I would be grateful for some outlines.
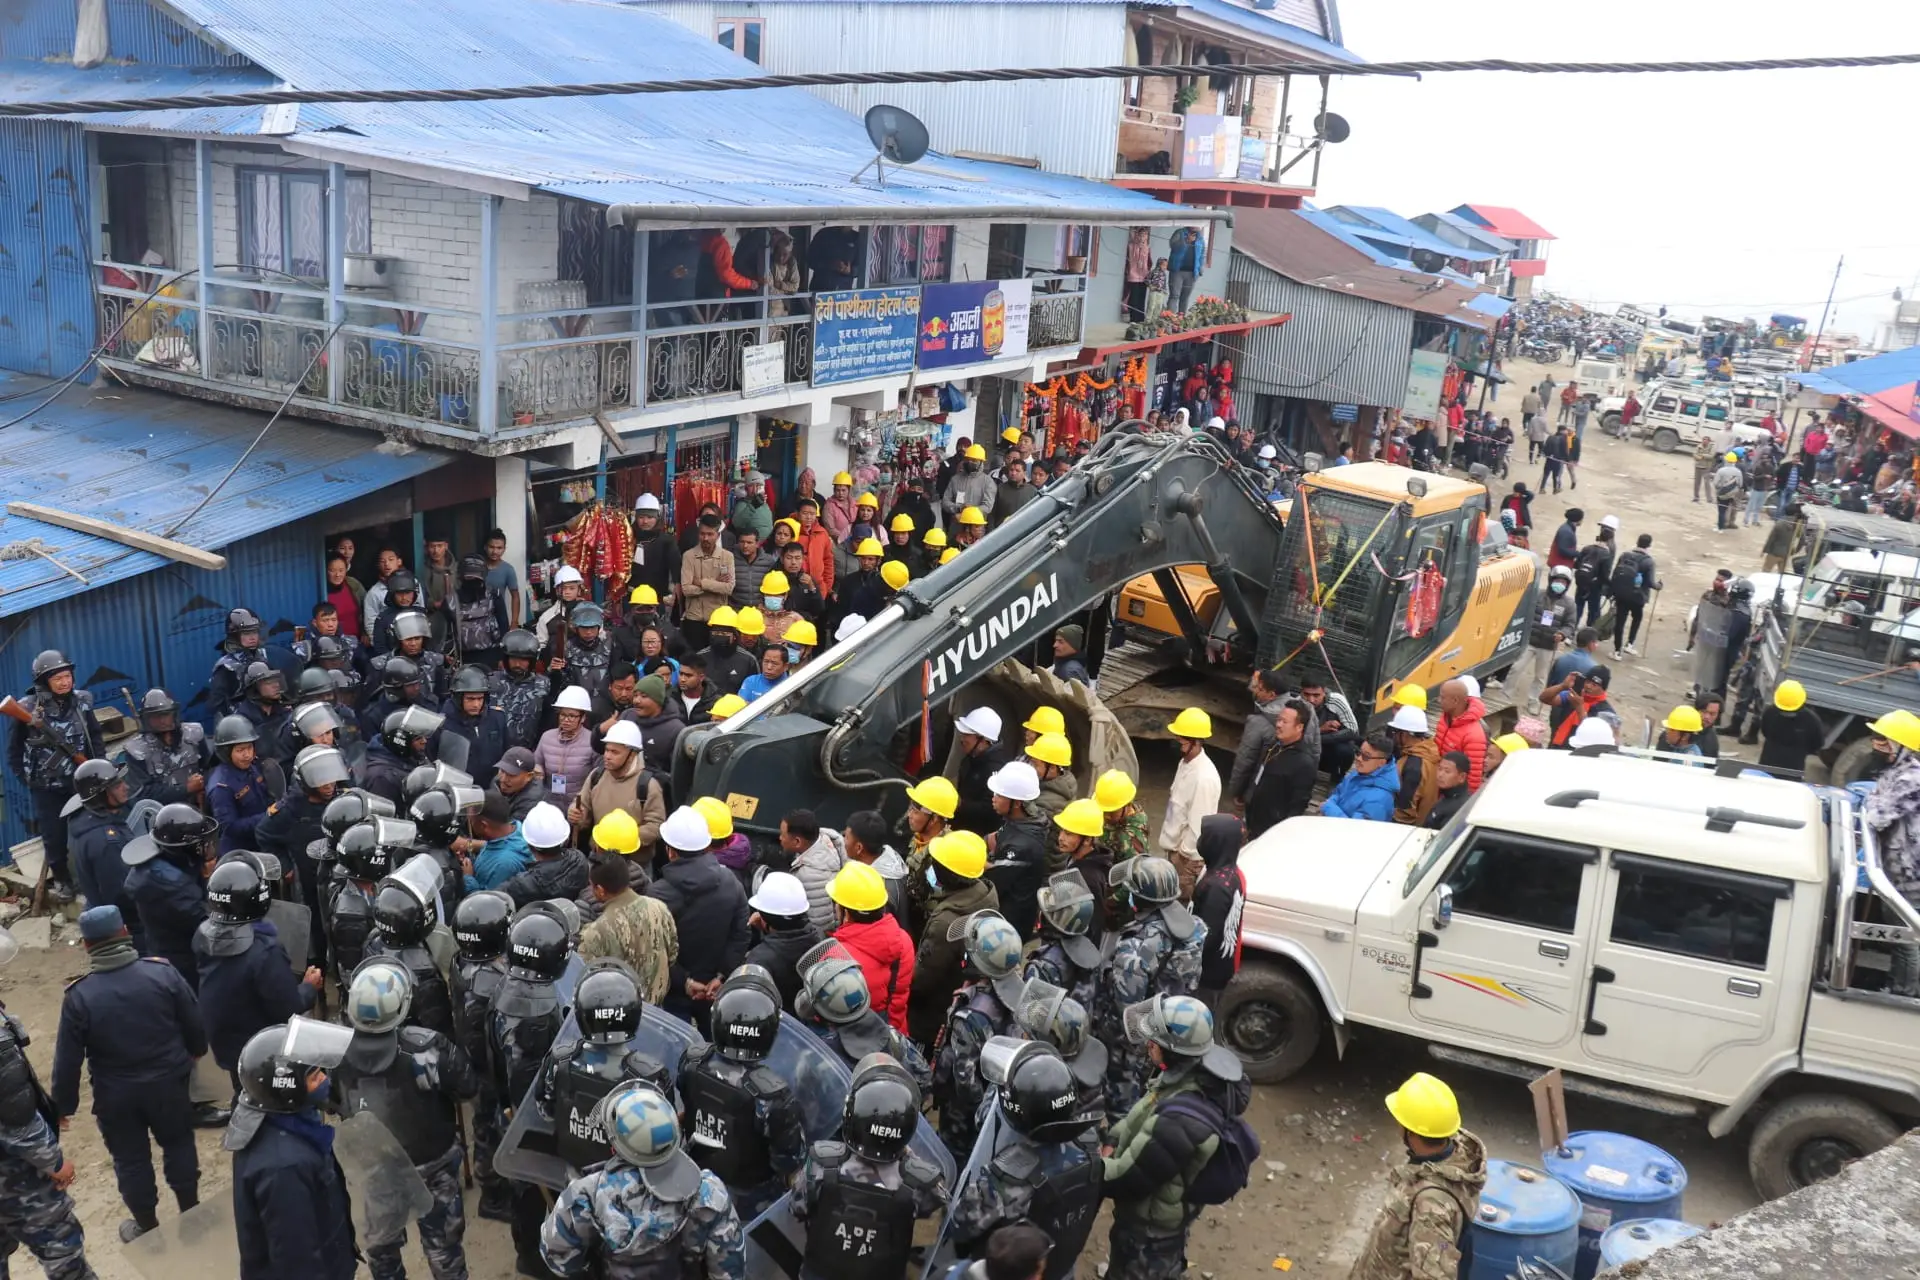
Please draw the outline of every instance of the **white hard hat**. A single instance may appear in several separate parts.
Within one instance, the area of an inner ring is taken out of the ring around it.
[[[1016,760],[1006,764],[988,777],[988,788],[993,794],[1019,802],[1031,802],[1039,797],[1040,785],[1035,768],[1024,760]]]
[[[1389,723],[1390,728],[1424,735],[1429,732],[1429,725],[1426,713],[1418,707],[1406,705],[1399,705],[1394,713]]]
[[[1278,452],[1275,446],[1271,444],[1261,445],[1261,447],[1258,452],[1259,459],[1265,461],[1275,460],[1278,456]]]
[[[976,735],[997,742],[1002,730],[1002,721],[999,713],[990,707],[982,706],[967,712],[956,719],[955,726],[957,731]]]
[[[549,802],[544,801],[535,805],[522,824],[521,833],[529,846],[538,849],[553,849],[567,844],[572,837],[571,827],[561,809]]]
[[[784,872],[771,872],[763,878],[758,888],[749,900],[749,907],[765,914],[790,917],[806,915],[809,909],[807,892],[802,882],[794,875]]]
[[[1594,715],[1585,717],[1575,729],[1569,740],[1569,748],[1577,748],[1599,745],[1617,745],[1612,725],[1601,716]]]
[[[592,708],[591,697],[583,686],[571,685],[561,691],[555,702],[556,709],[570,709],[588,713]]]
[[[584,580],[579,570],[570,565],[564,565],[555,573],[552,586],[556,587],[568,583],[582,583]]]
[[[1477,678],[1470,674],[1462,674],[1457,677],[1463,687],[1464,692],[1470,697],[1482,697],[1482,688]]]
[[[635,511],[645,511],[660,512],[662,508],[661,500],[656,496],[650,493],[644,493],[635,498],[634,507]]]
[[[844,641],[860,631],[867,624],[867,618],[857,614],[848,614],[838,625],[834,633],[834,640],[839,641]]]
[[[1621,522],[1617,516],[1610,514],[1603,517],[1599,522],[1601,527],[1612,529],[1618,531],[1621,527]]]
[[[1223,418],[1217,415],[1209,418],[1206,424],[1207,429],[1221,429],[1225,427],[1225,422]]]
[[[638,726],[630,720],[621,719],[608,731],[603,739],[604,743],[621,745],[638,751],[644,746],[642,734]]]
[[[670,814],[660,828],[661,839],[672,849],[685,853],[697,853],[705,851],[713,842],[705,818],[690,806],[683,805]]]

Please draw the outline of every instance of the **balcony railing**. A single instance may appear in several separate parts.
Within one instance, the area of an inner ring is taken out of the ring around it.
[[[1295,186],[1315,186],[1317,163],[1307,163],[1320,149],[1317,137],[1255,127],[1235,120],[1235,135],[1230,169],[1222,173],[1210,170],[1198,176],[1203,178],[1261,182]],[[1173,178],[1196,176],[1183,173],[1185,135],[1189,121],[1186,114],[1127,105],[1122,108],[1121,149],[1117,162],[1121,173],[1147,173],[1155,170],[1141,167],[1163,152],[1166,157],[1165,167],[1159,171]],[[1261,144],[1264,153],[1259,161],[1257,176],[1241,169],[1253,151],[1244,144],[1250,139]]]

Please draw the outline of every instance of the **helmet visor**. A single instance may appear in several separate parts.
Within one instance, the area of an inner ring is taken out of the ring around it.
[[[431,627],[428,619],[423,613],[407,612],[397,616],[392,626],[393,634],[396,642],[417,638],[426,639],[431,635]]]
[[[430,854],[420,853],[415,855],[389,876],[387,882],[400,885],[425,907],[431,907],[436,901],[442,878],[441,864]]]
[[[1004,1088],[1021,1060],[1027,1055],[1039,1050],[1036,1042],[1009,1036],[993,1036],[979,1053],[979,1067],[982,1078],[991,1085]]]
[[[428,738],[444,724],[444,716],[417,705],[410,705],[403,710],[397,727],[401,734],[409,738]]]
[[[341,752],[333,747],[315,747],[305,748],[295,762],[295,779],[301,785],[311,791],[328,784],[339,784],[349,780],[350,773]]]
[[[351,1028],[298,1015],[289,1018],[281,1055],[301,1064],[322,1068],[332,1068],[342,1063],[355,1034]]]

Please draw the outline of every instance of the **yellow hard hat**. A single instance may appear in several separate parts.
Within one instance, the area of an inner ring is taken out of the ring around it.
[[[986,452],[983,446],[976,443],[968,446],[964,454],[965,460],[974,461],[986,461]]]
[[[1418,1072],[1408,1078],[1394,1093],[1387,1095],[1385,1102],[1388,1111],[1402,1127],[1422,1137],[1438,1140],[1452,1137],[1462,1127],[1459,1106],[1453,1091],[1441,1080],[1425,1072]]]
[[[942,552],[938,562],[939,565],[945,565],[960,554],[960,548],[950,547]]]
[[[958,799],[957,790],[952,782],[941,776],[932,776],[907,789],[907,796],[911,802],[928,811],[946,819],[952,819],[957,811]]]
[[[761,595],[784,596],[791,590],[791,583],[783,571],[777,570],[770,570],[764,575],[761,585]]]
[[[944,530],[938,527],[931,527],[922,538],[923,545],[932,548],[944,548],[948,546],[948,538]]]
[[[1804,706],[1806,701],[1806,691],[1799,681],[1788,679],[1780,682],[1774,693],[1773,700],[1776,707],[1784,711],[1793,712]]]
[[[819,642],[817,630],[813,623],[801,617],[790,623],[781,638],[783,643],[810,647],[817,646]]]
[[[890,588],[897,591],[905,587],[910,579],[910,572],[903,562],[896,560],[889,560],[882,565],[880,571],[883,582]]]
[[[1690,705],[1683,704],[1673,708],[1664,721],[1664,726],[1669,730],[1678,732],[1699,733],[1703,731],[1703,722],[1698,709]]]
[[[738,629],[739,624],[737,612],[729,605],[724,604],[717,607],[709,618],[708,623],[709,628]]]
[[[733,817],[728,806],[716,797],[706,796],[695,799],[690,806],[699,814],[705,823],[710,837],[715,841],[728,840],[734,835]]]
[[[888,527],[891,532],[903,532],[910,533],[914,531],[915,525],[911,516],[905,513],[899,513],[892,517]]]
[[[1091,838],[1097,838],[1104,833],[1105,825],[1105,816],[1097,800],[1084,798],[1071,801],[1055,818],[1056,825],[1069,832]]]
[[[1189,707],[1179,712],[1167,729],[1174,736],[1180,738],[1207,740],[1212,736],[1211,719],[1207,712],[1195,707]]]
[[[987,522],[983,513],[977,507],[970,506],[962,508],[956,520],[962,525],[985,526]]]
[[[834,487],[844,485],[850,487],[854,482],[852,475],[846,471],[841,471],[834,474],[831,483]]]
[[[1009,427],[1001,431],[1001,439],[1010,444],[1018,444],[1022,438],[1021,433],[1017,428]]]
[[[592,829],[592,841],[602,849],[625,855],[631,855],[639,849],[639,828],[633,816],[626,809],[615,809],[599,820]]]
[[[1868,725],[1869,730],[1879,736],[1890,740],[1907,749],[1920,751],[1920,717],[1903,708],[1889,711]]]
[[[961,876],[971,879],[980,879],[986,868],[988,853],[985,840],[975,832],[957,830],[944,833],[934,838],[929,847],[930,857],[936,862]]]
[[[741,634],[754,637],[764,636],[766,628],[764,615],[758,608],[747,606],[736,610],[736,625]]]
[[[1055,707],[1043,705],[1036,708],[1029,718],[1024,722],[1023,727],[1037,734],[1065,734],[1066,724],[1062,712]]]
[[[796,538],[803,532],[800,521],[794,517],[784,517],[774,523],[778,526],[786,526]]]
[[[660,603],[657,592],[652,586],[643,584],[634,587],[630,593],[628,601],[629,605],[647,605],[656,606]]]
[[[870,536],[861,541],[855,549],[855,556],[859,558],[884,556],[885,552],[884,546],[877,538]]]
[[[1063,733],[1047,732],[1040,735],[1026,750],[1025,754],[1035,760],[1068,769],[1072,764],[1072,749]]]
[[[1408,683],[1398,687],[1392,695],[1391,701],[1394,705],[1414,707],[1424,711],[1428,708],[1428,696],[1426,688],[1418,684]]]
[[[1492,745],[1499,747],[1505,756],[1510,756],[1520,751],[1530,749],[1530,745],[1527,740],[1517,733],[1507,733],[1495,738]]]
[[[1723,461],[1727,463],[1738,463],[1738,455],[1732,452],[1728,452],[1723,456]]]
[[[869,491],[859,495],[856,501],[856,508],[871,506],[877,510],[879,505],[878,496]]]
[[[710,713],[711,719],[715,722],[722,721],[746,707],[748,702],[738,694],[730,693],[721,696],[714,703]]]
[[[1116,811],[1132,803],[1137,793],[1137,785],[1129,775],[1118,769],[1110,769],[1101,775],[1095,783],[1094,798],[1102,810],[1109,813]]]
[[[831,900],[850,911],[865,912],[883,909],[889,904],[887,890],[883,876],[869,864],[849,860],[830,880],[828,888]]]

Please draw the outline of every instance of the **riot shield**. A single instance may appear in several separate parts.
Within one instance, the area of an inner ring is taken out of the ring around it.
[[[470,744],[466,738],[457,733],[447,731],[443,729],[439,734],[435,748],[435,754],[438,761],[464,773],[468,771]]]
[[[159,801],[149,798],[136,800],[129,812],[126,824],[132,836],[142,836],[150,833],[153,821],[163,806]]]
[[[363,1246],[399,1242],[408,1222],[430,1211],[434,1203],[433,1196],[394,1135],[371,1111],[360,1111],[335,1127],[333,1151],[347,1182],[358,1241]]]
[[[311,909],[302,902],[275,899],[268,903],[266,920],[273,925],[296,975],[303,975],[307,966],[313,926]]]
[[[558,1155],[554,1120],[541,1112],[537,1096],[538,1080],[517,1107],[496,1152],[494,1167],[502,1176],[559,1190],[580,1174]],[[664,1065],[671,1080],[677,1081],[679,1066],[686,1049],[704,1042],[694,1027],[653,1005],[643,1007],[640,1027],[630,1047],[655,1058]],[[577,1020],[571,1010],[554,1043],[571,1044],[581,1039]],[[570,1004],[573,989],[583,971],[576,955],[569,969],[563,996]]]
[[[231,1078],[226,1071],[218,1066],[210,1052],[193,1060],[193,1070],[189,1080],[190,1100],[196,1104],[212,1102],[226,1107],[235,1097]]]
[[[159,1226],[123,1246],[122,1256],[144,1280],[205,1280],[209,1277],[232,1273],[238,1253],[237,1235],[231,1194],[215,1194],[181,1215],[163,1217]]]
[[[1000,1110],[998,1086],[988,1084],[983,1104],[984,1113],[975,1145],[957,1179],[950,1179],[948,1207],[934,1244],[928,1253],[921,1275],[928,1277],[942,1276],[958,1260],[954,1227],[954,1211],[959,1202],[961,1191],[985,1170],[998,1151],[1017,1135],[1010,1125],[1006,1124]]]

